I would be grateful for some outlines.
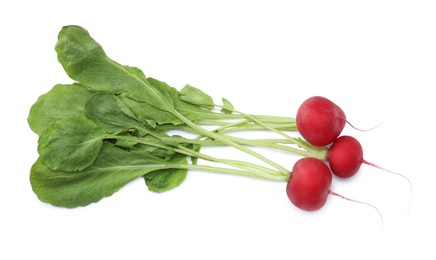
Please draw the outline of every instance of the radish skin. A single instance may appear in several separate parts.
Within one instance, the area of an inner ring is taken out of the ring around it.
[[[320,96],[313,96],[304,101],[300,106],[297,112],[296,121],[297,128],[299,132],[307,142],[315,146],[326,146],[335,141],[344,128],[347,121],[345,114],[341,108],[328,99]]]
[[[364,162],[363,157],[363,150],[361,144],[354,137],[348,136],[342,136],[335,140],[329,150],[327,157],[330,167],[331,171],[337,176],[343,178],[348,178],[356,174],[360,168],[361,164]]]
[[[294,205],[299,208],[306,211],[315,211],[323,207],[327,200],[327,198],[330,193],[330,188],[332,181],[332,175],[327,165],[321,160],[313,158],[302,158],[295,163],[286,188],[287,196]]]

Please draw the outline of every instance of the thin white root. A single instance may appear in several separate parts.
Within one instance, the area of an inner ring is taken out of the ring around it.
[[[379,216],[381,224],[381,228],[380,231],[382,231],[384,227],[384,224],[383,217],[379,209],[373,205],[370,204],[365,202],[349,198],[332,191],[330,191],[330,194],[334,196],[336,196],[342,199],[357,203],[367,206],[368,206],[376,210]]]
[[[346,121],[348,125],[349,125],[354,129],[358,131],[365,132],[373,130],[379,127],[387,121],[387,118],[385,118],[385,119],[381,121],[381,122],[376,125],[372,127],[367,129],[363,129],[355,127],[355,126],[348,121]]]
[[[384,171],[390,173],[394,174],[405,179],[408,182],[410,190],[410,197],[407,212],[406,214],[409,214],[412,202],[413,192],[412,184],[410,180],[404,175],[400,173],[384,168],[372,163],[365,160],[362,162],[368,165]]]

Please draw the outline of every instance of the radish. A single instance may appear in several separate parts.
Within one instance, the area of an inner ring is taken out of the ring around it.
[[[352,176],[357,173],[362,163],[367,163],[363,158],[363,150],[361,144],[354,138],[350,136],[342,136],[335,140],[329,150],[327,157],[330,167],[331,171],[337,176],[343,178],[347,178]]]
[[[330,190],[332,179],[332,175],[327,165],[321,160],[314,158],[307,157],[299,160],[295,163],[286,188],[287,196],[294,205],[299,208],[306,211],[315,211],[323,207],[325,204],[329,195],[332,195],[353,202],[372,207],[374,209],[378,212],[381,222],[381,227],[383,230],[383,218],[381,212],[374,206],[368,203],[348,198]]]
[[[342,109],[334,103],[328,99],[320,96],[313,96],[304,101],[300,106],[297,112],[296,121],[297,129],[307,142],[316,146],[324,146],[333,142],[340,134],[344,128],[346,123],[346,116]]]
[[[353,137],[349,136],[342,136],[335,140],[332,144],[327,155],[327,160],[329,164],[331,170],[336,176],[344,178],[348,178],[352,176],[357,173],[361,165],[362,164],[366,164],[375,168],[398,175],[404,178],[408,181],[411,187],[411,183],[408,178],[401,174],[381,167],[373,163],[366,161],[363,157],[363,150],[361,145],[358,140]]]
[[[329,150],[327,157],[331,170],[336,176],[344,178],[348,178],[352,176],[357,173],[361,165],[362,164],[366,164],[381,170],[393,173],[401,176],[406,179],[410,182],[405,176],[387,169],[381,167],[373,163],[366,161],[363,157],[363,150],[361,145],[358,140],[353,137],[349,136],[342,136],[334,141]]]
[[[327,165],[321,160],[313,158],[302,158],[295,163],[293,167],[292,172],[288,181],[286,189],[287,195],[291,202],[297,207],[303,210],[310,211],[314,211],[320,209],[325,203],[330,192],[330,188],[332,181],[332,175]]]
[[[337,176],[343,178],[347,178],[351,177],[357,173],[363,163],[381,170],[395,174],[403,178],[408,182],[410,190],[410,195],[409,208],[410,208],[412,196],[413,191],[411,181],[405,176],[401,174],[381,167],[373,163],[366,161],[363,157],[363,150],[361,145],[358,140],[353,137],[349,136],[342,136],[334,141],[329,150],[327,157],[331,171]]]

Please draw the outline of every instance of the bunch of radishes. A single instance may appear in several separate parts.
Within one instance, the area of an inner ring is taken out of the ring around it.
[[[296,117],[296,122],[298,130],[302,137],[310,144],[314,146],[328,146],[328,152],[325,159],[328,163],[328,165],[319,159],[309,157],[298,160],[293,167],[286,189],[288,197],[294,205],[303,210],[310,211],[314,211],[320,209],[326,202],[328,195],[339,195],[330,190],[332,179],[332,173],[341,178],[348,178],[357,173],[362,163],[364,163],[382,169],[382,168],[364,160],[362,146],[356,139],[350,136],[339,136],[347,123],[345,114],[341,108],[331,101],[326,98],[319,96],[314,96],[304,101],[299,108]],[[406,178],[409,183],[411,182]]]
[[[349,136],[339,137],[347,121],[343,110],[328,99],[317,96],[308,99],[302,103],[295,118],[247,114],[239,111],[226,99],[222,98],[222,105],[215,103],[213,99],[201,90],[189,85],[179,91],[162,81],[146,76],[139,68],[124,65],[109,58],[99,43],[81,26],[72,25],[63,27],[59,34],[56,49],[58,59],[68,75],[76,83],[65,85],[58,84],[49,92],[41,96],[31,108],[28,120],[33,131],[39,135],[38,146],[39,158],[32,168],[30,177],[33,190],[41,200],[57,206],[72,207],[85,206],[113,194],[130,181],[142,177],[151,191],[161,192],[173,189],[183,183],[188,170],[198,170],[247,176],[287,182],[287,194],[292,203],[302,210],[313,211],[323,207],[329,194],[344,197],[331,191],[332,173],[343,178],[352,177],[363,163],[379,167],[364,160],[362,148],[357,140]],[[200,151],[201,146],[228,146],[247,154],[270,166],[268,167],[244,161],[211,156]],[[295,163],[292,172],[249,147],[261,147],[284,150],[305,157]],[[260,130],[277,133],[285,139],[248,139],[227,135],[227,132]],[[290,136],[283,131],[298,131],[304,139]],[[181,135],[169,135],[170,130],[182,131]],[[184,137],[183,133],[198,135],[194,138]],[[204,127],[218,127],[211,131]],[[219,163],[219,167],[208,163]]]

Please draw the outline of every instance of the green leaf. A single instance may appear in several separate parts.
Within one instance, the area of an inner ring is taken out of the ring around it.
[[[180,92],[180,99],[191,104],[200,106],[209,110],[212,110],[215,106],[212,98],[201,90],[197,88],[193,87],[189,85],[185,85],[185,86]]]
[[[148,173],[165,167],[165,164],[149,156],[148,152],[140,149],[129,151],[119,148],[109,143],[105,143],[98,157],[91,166],[79,172],[70,172],[54,171],[39,160],[32,166],[30,178],[32,188],[40,200],[51,204],[57,206],[72,208],[80,206],[85,206],[91,203],[97,202],[103,198],[110,196],[131,181],[140,177]]]
[[[179,92],[174,88],[163,82],[150,77],[146,79],[151,85],[166,97],[166,100],[170,100],[176,110],[191,121],[195,122],[208,117],[214,113],[203,109],[198,105],[196,105],[183,101]],[[124,95],[120,95],[120,100],[126,104],[141,122],[148,123],[152,125],[158,124],[161,125],[166,124],[179,125],[183,122],[173,114],[167,111],[162,110],[144,102],[140,102],[132,99]]]
[[[222,98],[223,105],[223,109],[222,107],[221,112],[229,114],[233,113],[234,107],[232,103],[226,99],[224,98]]]
[[[128,138],[117,138],[115,142],[115,145],[123,148],[127,148],[131,149],[138,144],[138,141],[136,139]]]
[[[31,108],[28,118],[28,122],[30,127],[35,133],[39,135],[47,128],[55,122],[77,114],[84,114],[84,108],[86,103],[92,94],[86,88],[79,84],[76,83],[71,85],[63,85],[59,84],[55,86],[48,92],[40,96]]]
[[[144,176],[144,178],[149,190],[155,192],[164,192],[175,188],[179,186],[186,178],[188,171],[187,169],[162,169],[150,173]],[[166,157],[165,162],[178,165],[188,165],[188,156],[178,153],[174,153]],[[200,145],[186,144],[185,147],[193,150],[199,152],[201,147]],[[197,165],[198,157],[191,157],[191,161],[192,165]]]
[[[158,193],[167,191],[175,188],[179,186],[186,178],[188,171],[187,169],[163,169],[151,172],[144,176],[145,182],[149,190],[153,192],[158,192]],[[187,164],[186,155],[176,154],[168,160],[169,163],[180,164]]]
[[[135,149],[139,149],[149,154],[160,158],[164,160],[166,158],[173,155],[174,153],[173,149],[169,151],[169,150],[165,148],[160,148],[152,145],[148,145],[139,143],[133,148]],[[162,146],[162,142],[151,136],[146,136],[141,138],[141,141],[145,141],[148,143],[155,143]]]
[[[58,36],[58,41],[55,47],[59,61],[62,65],[69,76],[73,79],[84,85],[90,90],[94,92],[100,92],[116,94],[122,94],[133,100],[147,103],[152,106],[162,110],[171,112],[172,108],[172,101],[166,99],[166,96],[158,91],[148,83],[142,71],[137,68],[122,65],[110,59],[106,54],[100,44],[95,41],[84,28],[72,25],[63,27]]]
[[[201,145],[195,144],[194,143],[191,147],[192,150],[198,152],[200,152],[201,148]],[[191,157],[191,163],[194,165],[196,165],[198,161],[199,158],[197,157]]]
[[[148,124],[152,127],[154,127],[158,124],[167,124],[178,125],[183,123],[175,116],[172,113],[156,108],[145,102],[140,102],[127,97],[123,95],[118,96],[122,102],[133,112],[140,122],[143,122],[144,124]]]
[[[212,113],[203,109],[198,105],[186,102],[181,99],[177,90],[160,81],[150,78],[146,78],[143,72],[139,69],[134,67],[124,66],[109,58],[104,51],[100,44],[93,39],[86,30],[78,26],[64,26],[60,32],[58,37],[58,41],[55,48],[58,55],[58,59],[70,77],[87,87],[90,91],[108,93],[119,95],[121,100],[125,103],[141,122],[150,124],[152,126],[159,124],[182,124],[178,112],[191,121],[196,122],[202,119],[211,117],[215,118],[221,116],[216,113]]]
[[[138,131],[142,137],[147,134],[157,134],[157,131],[140,123],[134,116],[133,112],[116,96],[112,94],[102,93],[96,93],[90,98],[85,107],[85,111],[90,118],[108,133],[116,134],[122,132],[134,129]]]
[[[197,122],[202,119],[213,117],[215,114],[210,111],[202,109],[199,105],[195,105],[184,101],[181,99],[180,94],[176,89],[163,82],[153,78],[149,77],[147,79],[150,84],[161,92],[167,93],[168,99],[170,98],[173,100],[174,108],[184,116],[193,122]],[[170,120],[171,121],[166,123],[172,123],[176,125],[183,123],[177,118],[175,117]],[[160,125],[165,123],[158,122]]]
[[[103,144],[103,140],[107,134],[97,125],[85,115],[74,115],[63,120],[55,122],[42,133],[38,141],[38,151],[40,155],[40,160],[46,164],[50,168],[54,170],[59,170],[67,172],[79,171],[91,165],[98,155]]]

